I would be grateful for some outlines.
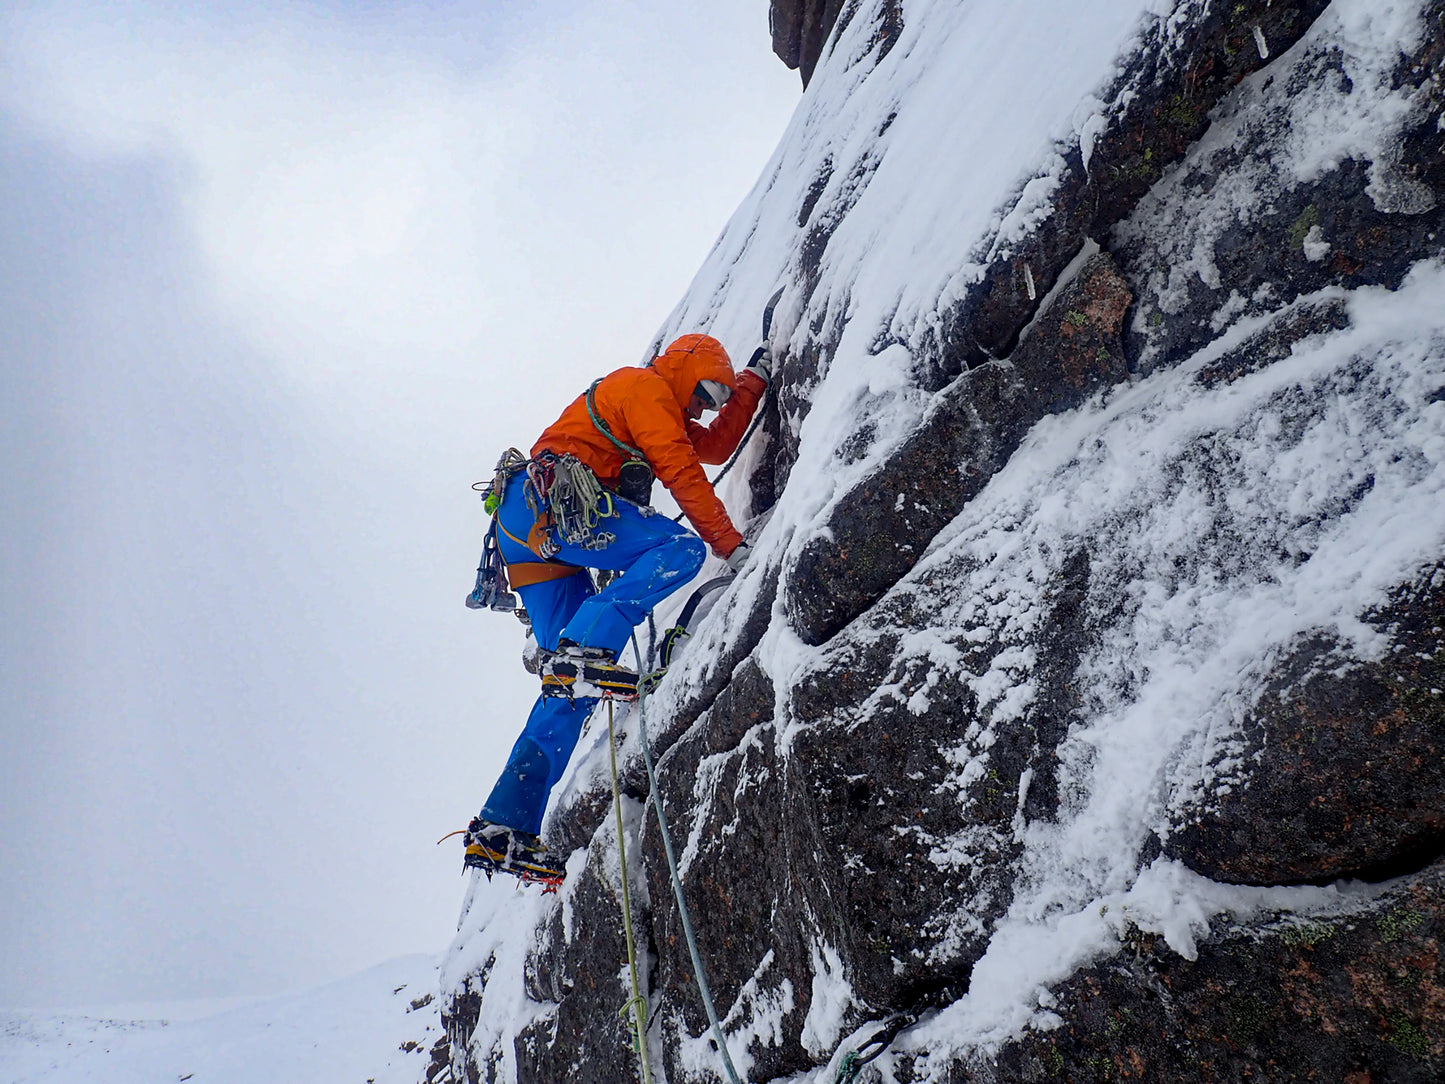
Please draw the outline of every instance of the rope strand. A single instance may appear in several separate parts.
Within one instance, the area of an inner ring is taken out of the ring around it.
[[[711,481],[711,485],[715,488],[729,472],[736,463],[763,419],[765,410],[774,394],[773,384],[770,382],[757,408],[754,416],[737,447],[718,473]],[[674,522],[680,522],[686,513],[680,512],[672,518]]]
[[[613,718],[613,703],[608,699],[608,714],[609,749],[620,862],[624,927],[633,997],[621,1008],[619,1015],[625,1016],[630,1009],[633,1015],[636,1047],[640,1062],[643,1084],[651,1084],[651,1071],[646,1042],[647,1013],[645,1000],[640,991],[630,900],[629,878],[625,845],[621,793],[616,758],[616,745]]]
[[[740,1079],[734,1066],[718,1020],[684,895],[672,844],[663,809],[646,727],[644,705],[647,694],[640,692],[638,702],[638,725],[640,742],[648,775],[650,792],[659,827],[669,873],[693,967],[694,975],[714,1039],[722,1059],[731,1084],[740,1084]],[[639,671],[644,670],[642,654],[634,631],[632,638],[632,644]]]

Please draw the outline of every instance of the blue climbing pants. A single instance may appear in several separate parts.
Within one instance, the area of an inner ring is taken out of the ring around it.
[[[543,650],[554,651],[560,638],[620,655],[633,630],[660,601],[692,580],[705,560],[706,548],[701,539],[669,519],[618,498],[616,515],[600,522],[598,529],[615,535],[615,541],[599,549],[584,549],[564,544],[554,560],[580,566],[576,574],[516,588],[532,622],[533,634]],[[561,776],[596,700],[539,697],[480,815],[484,820],[538,835],[550,791]],[[498,514],[500,551],[508,564],[540,560],[522,541],[528,538],[536,518],[525,501],[523,479],[519,476],[508,486]],[[622,574],[598,592],[585,568],[617,570]]]

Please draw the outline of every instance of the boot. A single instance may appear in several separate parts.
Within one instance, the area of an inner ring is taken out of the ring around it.
[[[496,872],[507,872],[527,880],[560,881],[565,874],[558,864],[546,856],[546,847],[537,835],[516,830],[475,817],[470,824],[465,835],[464,868],[480,868],[490,876]]]
[[[586,647],[565,639],[560,641],[556,652],[541,664],[543,695],[573,699],[598,699],[635,700],[638,694],[638,678],[636,673],[617,664],[615,654],[602,648]]]

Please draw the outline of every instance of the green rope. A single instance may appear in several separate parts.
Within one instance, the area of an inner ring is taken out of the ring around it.
[[[621,873],[623,916],[632,991],[633,996],[623,1007],[619,1015],[626,1015],[628,1011],[632,1011],[635,1046],[640,1062],[643,1084],[651,1084],[651,1072],[645,1037],[647,1016],[646,1001],[640,991],[631,911],[628,869],[625,846],[621,793],[616,758],[616,745],[613,721],[613,703],[608,699],[608,714],[609,747]]]
[[[585,396],[587,409],[591,420],[596,428],[622,452],[626,458],[646,461],[642,451],[622,441],[613,434],[609,425],[600,417],[595,404],[595,393],[598,386],[603,380],[599,379],[589,386]]]
[[[856,1051],[850,1051],[844,1057],[840,1065],[835,1084],[852,1084],[861,1072],[864,1064]]]
[[[689,950],[696,982],[714,1038],[714,1042],[721,1056],[731,1084],[740,1084],[740,1079],[734,1066],[716,1014],[690,918],[661,801],[660,793],[646,728],[644,708],[647,692],[639,685],[638,714],[639,737],[649,780],[650,792],[659,827],[665,855],[685,937]],[[640,674],[644,670],[642,654],[634,631],[632,635],[632,645]]]
[[[714,487],[721,482],[737,461],[763,419],[766,407],[774,394],[773,384],[770,379],[747,430],[732,455],[713,479],[711,483]]]

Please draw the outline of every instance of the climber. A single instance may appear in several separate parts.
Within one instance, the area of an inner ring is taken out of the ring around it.
[[[498,549],[510,585],[520,595],[544,660],[541,666],[543,688],[493,790],[466,833],[466,866],[561,877],[538,836],[549,794],[568,761],[589,713],[602,696],[636,697],[638,676],[616,662],[633,629],[659,602],[694,578],[709,548],[735,572],[748,560],[749,550],[703,471],[702,463],[721,464],[737,446],[769,382],[771,363],[764,349],[737,375],[721,342],[705,334],[690,334],[677,339],[645,367],[620,368],[590,386],[537,441],[528,460],[513,452],[503,458],[491,488]],[[668,489],[697,531],[696,535],[649,507],[653,476]],[[620,573],[598,591],[588,568]],[[699,424],[704,411],[718,412],[709,426]]]

